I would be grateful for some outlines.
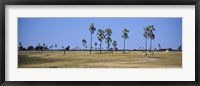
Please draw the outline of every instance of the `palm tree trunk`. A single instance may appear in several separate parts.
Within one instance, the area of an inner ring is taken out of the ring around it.
[[[108,53],[109,51],[109,42],[107,48],[108,46]]]
[[[152,40],[151,38],[150,46],[150,50],[151,52],[152,44]]]
[[[101,41],[100,43],[100,55],[101,53]]]
[[[91,55],[92,43],[92,35],[91,33],[91,37],[90,48],[90,53]]]
[[[125,55],[125,37],[124,40],[124,52],[123,52]]]
[[[147,49],[147,39],[146,37],[145,44],[145,53]]]

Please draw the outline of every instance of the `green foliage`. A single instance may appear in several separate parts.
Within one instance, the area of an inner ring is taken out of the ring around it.
[[[112,33],[112,31],[109,27],[106,29],[105,30],[106,42],[108,50],[109,50],[110,44],[112,41],[111,37]]]
[[[85,39],[82,39],[83,46],[86,46],[87,42]]]
[[[130,31],[126,28],[121,32],[123,33],[122,38],[127,39],[129,38],[128,34]]]
[[[94,24],[93,22],[90,26],[89,30],[91,34],[95,33],[93,32],[96,31],[96,29],[94,25]]]
[[[97,37],[99,41],[102,41],[105,37],[105,33],[104,35],[105,32],[101,29],[99,29],[97,33]]]

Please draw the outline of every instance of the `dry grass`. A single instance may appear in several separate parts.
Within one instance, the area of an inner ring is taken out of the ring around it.
[[[154,58],[142,58],[141,56],[142,52],[138,51],[130,51],[125,54],[119,51],[114,53],[113,55],[110,55],[104,52],[103,54],[98,54],[98,52],[92,52],[92,54],[89,54],[89,51],[67,51],[65,55],[64,55],[63,51],[19,51],[18,54],[18,67],[21,68],[181,68],[182,66],[182,52],[156,52],[154,54]]]

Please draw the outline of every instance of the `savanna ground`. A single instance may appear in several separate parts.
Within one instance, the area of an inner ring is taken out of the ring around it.
[[[114,55],[109,55],[108,53],[104,53],[107,51],[103,51],[103,54],[97,54],[100,52],[94,51],[90,55],[89,51],[66,51],[65,56],[63,52],[64,51],[18,51],[18,68],[181,68],[182,66],[182,52],[174,51],[169,52],[161,51],[155,51],[154,54],[154,58],[143,58],[141,57],[142,51],[130,51],[125,53],[127,54],[123,54],[122,51],[118,51],[113,54]]]

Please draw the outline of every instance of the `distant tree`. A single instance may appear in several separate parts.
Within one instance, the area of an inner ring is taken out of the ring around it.
[[[178,50],[182,51],[182,46],[181,44],[178,48]]]
[[[34,47],[32,46],[30,46],[26,49],[29,50],[34,50]]]
[[[95,30],[96,32],[96,29],[94,25],[94,23],[92,23],[89,28],[90,34],[91,34],[90,47],[90,53],[91,55],[92,45],[92,33],[93,35]]]
[[[101,29],[99,29],[97,33],[97,37],[100,42],[100,53],[101,55],[101,50],[102,42],[105,37],[104,33],[106,33]]]
[[[45,45],[47,44],[43,43],[43,47],[47,46]]]
[[[144,32],[143,35],[145,39],[145,54],[147,49],[147,45],[148,33],[148,28],[144,28]]]
[[[159,42],[158,46],[159,50],[161,50],[161,46]]]
[[[128,34],[130,31],[126,28],[122,31],[123,35],[122,33],[122,38],[124,38],[124,52],[123,52],[125,55],[125,40],[129,38]]]
[[[86,47],[87,41],[84,39],[82,39],[83,46]]]
[[[19,42],[19,45],[22,46],[22,44],[23,43]]]
[[[66,51],[70,50],[70,46],[67,46],[65,50],[68,50]]]
[[[155,31],[154,25],[149,25],[148,28],[148,36],[150,39],[150,50],[151,52],[152,44],[152,40],[156,39],[155,38],[155,34],[152,32]]]
[[[19,42],[19,50],[23,50],[23,46],[21,42]]]
[[[49,50],[48,46],[46,44],[46,49]]]
[[[46,50],[46,45],[47,44],[43,43],[44,50]]]
[[[63,45],[62,48],[64,52],[65,55],[65,50]]]
[[[95,51],[97,49],[96,46],[97,46],[97,42],[95,42]]]
[[[51,50],[51,46],[49,46],[50,51]]]
[[[57,44],[55,44],[55,48],[57,49]]]
[[[116,48],[117,44],[117,41],[114,40],[112,44],[114,48],[115,51],[117,47]]]
[[[105,36],[107,37],[105,37],[108,50],[109,52],[110,44],[112,41],[111,37],[112,33],[112,30],[108,27],[109,28],[105,29]]]
[[[39,46],[39,45],[35,47],[35,50],[43,50],[45,48],[43,46]]]

